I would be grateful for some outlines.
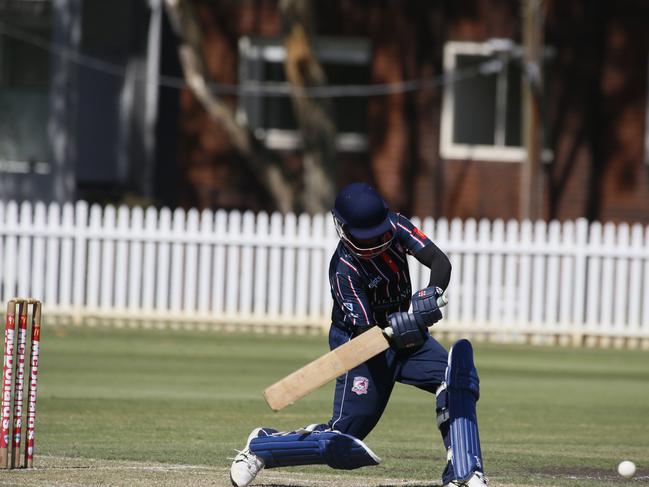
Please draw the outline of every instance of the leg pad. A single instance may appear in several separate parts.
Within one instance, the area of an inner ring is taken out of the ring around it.
[[[366,466],[378,465],[380,460],[362,441],[352,436],[334,431],[317,431],[299,430],[286,433],[274,433],[267,435],[261,435],[251,440],[249,448],[252,452],[263,460],[266,468],[319,464],[326,464],[335,469],[343,469],[348,470]]]
[[[448,478],[443,478],[444,483],[451,481],[467,481],[475,471],[483,471],[483,467],[476,413],[476,402],[479,398],[479,380],[473,359],[473,350],[468,340],[460,340],[451,348],[446,375],[448,409],[450,428],[450,438],[451,448],[450,455],[451,467],[445,473]]]

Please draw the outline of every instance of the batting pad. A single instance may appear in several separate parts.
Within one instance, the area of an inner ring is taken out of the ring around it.
[[[476,411],[476,402],[479,398],[479,378],[473,360],[473,350],[469,341],[464,339],[456,342],[450,351],[446,373],[447,392],[450,427],[451,459],[454,478],[449,480],[462,481],[467,481],[474,471],[483,471],[482,457],[478,429]]]
[[[380,459],[362,441],[352,436],[334,431],[308,431],[302,430],[297,432],[277,433],[266,436],[262,435],[251,440],[249,445],[250,451],[263,460],[266,468],[320,464],[326,464],[335,469],[351,470],[361,467],[379,465]]]

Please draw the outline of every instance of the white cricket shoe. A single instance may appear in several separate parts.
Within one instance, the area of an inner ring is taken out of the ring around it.
[[[234,487],[246,487],[254,480],[256,476],[264,467],[264,462],[249,450],[249,445],[251,440],[259,436],[260,428],[256,428],[249,435],[246,445],[243,450],[238,452],[233,461],[230,472],[230,478],[231,482]]]
[[[452,481],[444,485],[444,487],[488,487],[488,480],[486,476],[482,472],[476,471],[467,481],[463,482]]]

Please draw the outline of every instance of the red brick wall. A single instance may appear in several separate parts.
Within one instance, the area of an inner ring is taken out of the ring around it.
[[[546,165],[546,216],[564,220],[584,216],[594,219],[649,222],[649,167],[643,161],[649,39],[646,30],[649,6],[639,0],[602,1],[598,11],[587,6],[587,0],[568,2],[548,1],[546,40],[557,49],[552,96],[546,104],[555,157],[553,164]],[[373,97],[369,104],[369,152],[361,155],[339,154],[337,177],[338,186],[360,179],[374,183],[394,208],[410,214],[468,218],[518,218],[520,164],[477,161],[441,160],[439,153],[439,133],[442,87],[431,86],[415,92]],[[317,33],[323,35],[368,37],[372,46],[372,83],[391,83],[412,79],[430,79],[442,73],[442,51],[445,40],[483,41],[496,36],[520,40],[519,2],[506,1],[468,0],[452,2],[429,2],[347,1],[315,2]],[[187,181],[183,192],[185,205],[204,207],[272,209],[272,202],[261,191],[220,128],[209,121],[190,93],[182,92],[181,164]],[[203,1],[196,1],[201,14],[208,67],[215,81],[236,84],[238,58],[237,40],[242,35],[278,36],[282,26],[275,1]],[[296,173],[300,170],[300,153],[281,154]],[[235,99],[227,101],[234,108]]]

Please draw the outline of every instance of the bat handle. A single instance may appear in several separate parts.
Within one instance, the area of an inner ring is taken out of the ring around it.
[[[438,308],[442,308],[448,304],[448,300],[445,295],[442,295],[437,298],[437,304]],[[393,335],[393,331],[391,327],[387,327],[383,329],[383,331],[384,335],[390,339]]]

